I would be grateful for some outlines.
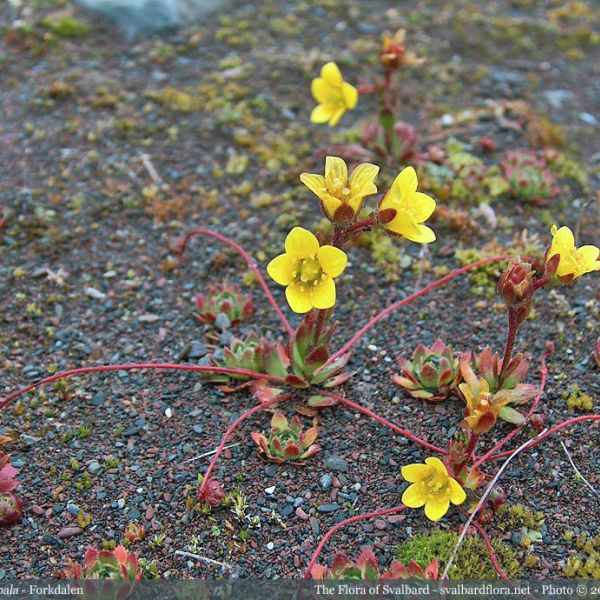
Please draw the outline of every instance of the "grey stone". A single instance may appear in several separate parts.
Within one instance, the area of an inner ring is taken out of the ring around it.
[[[335,512],[341,508],[338,504],[322,504],[324,505],[319,505],[317,510],[320,512],[325,513]]]
[[[336,455],[327,455],[324,460],[324,464],[330,469],[334,471],[340,472],[344,472],[348,471],[349,467],[347,461],[340,457]]]

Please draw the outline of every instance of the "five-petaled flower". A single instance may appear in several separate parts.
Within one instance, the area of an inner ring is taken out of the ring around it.
[[[566,225],[559,228],[554,224],[550,230],[553,237],[552,243],[546,254],[546,271],[556,283],[567,283],[589,272],[600,270],[600,249],[592,245],[586,245],[576,249],[573,233]]]
[[[362,209],[365,197],[376,193],[377,189],[374,182],[379,171],[379,167],[369,163],[362,163],[355,168],[349,179],[347,166],[343,159],[327,155],[325,162],[325,172],[324,176],[316,174],[302,173],[299,178],[311,191],[319,197],[322,209],[328,219],[335,222],[344,223],[355,219]]]
[[[422,223],[430,217],[436,208],[436,201],[428,195],[417,191],[418,181],[415,169],[410,166],[402,170],[396,178],[388,192],[384,195],[379,204],[380,215],[385,215],[392,210],[396,212],[389,221],[387,216],[381,223],[386,232],[392,235],[404,237],[411,241],[419,243],[429,243],[435,241],[436,237],[432,229]]]
[[[336,247],[329,245],[320,246],[316,237],[306,229],[299,227],[294,227],[290,232],[285,241],[285,253],[278,256],[271,260],[267,267],[267,272],[276,283],[286,286],[286,298],[292,310],[300,314],[308,312],[311,308],[328,309],[334,306],[336,299],[336,288],[333,279],[343,272],[347,263],[347,257],[345,253]]]
[[[312,95],[318,104],[311,113],[311,121],[315,123],[327,123],[331,126],[335,126],[346,111],[354,108],[358,100],[358,92],[356,88],[343,80],[342,74],[335,62],[328,62],[322,68],[320,77],[313,79],[311,86]]]
[[[402,467],[402,477],[412,484],[403,492],[402,503],[410,508],[416,508],[425,507],[425,514],[431,521],[438,521],[448,512],[450,502],[455,505],[460,505],[466,500],[466,493],[458,482],[449,475],[446,467],[441,460],[435,457],[425,458],[425,464],[412,464]]]

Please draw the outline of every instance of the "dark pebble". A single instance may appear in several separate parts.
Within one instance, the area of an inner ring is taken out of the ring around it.
[[[327,513],[334,512],[340,509],[340,506],[337,504],[324,504],[318,506],[318,511],[320,512]]]
[[[326,474],[322,476],[320,480],[320,484],[323,490],[328,490],[331,488],[333,479],[331,475],[330,474]]]
[[[310,520],[311,527],[313,534],[313,535],[318,536],[320,532],[320,528],[318,519],[314,517],[311,517]]]
[[[133,508],[128,511],[128,517],[132,520],[136,520],[140,518],[141,517],[141,513],[138,509],[134,508]]]
[[[194,359],[199,359],[207,354],[207,349],[205,344],[201,341],[195,340],[191,342],[187,358]]]
[[[95,406],[101,406],[104,404],[105,400],[105,396],[102,392],[98,392],[93,396],[92,400],[92,404]]]
[[[265,467],[265,474],[269,477],[275,477],[277,474],[279,467],[277,464],[270,464]]]
[[[348,471],[349,467],[347,461],[340,457],[335,455],[330,455],[324,458],[324,464],[330,469],[334,471],[343,472]]]

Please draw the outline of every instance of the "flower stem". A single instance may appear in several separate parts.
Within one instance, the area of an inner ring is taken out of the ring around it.
[[[506,371],[509,365],[511,359],[518,328],[517,315],[515,309],[509,306],[508,313],[508,333],[504,353],[502,360],[500,376],[499,375],[501,385]]]
[[[495,554],[491,541],[489,537],[481,525],[475,521],[472,521],[471,524],[478,532],[481,536],[485,544],[491,562],[499,577],[504,580],[508,580],[509,578],[503,571]],[[459,509],[466,518],[469,518],[469,513],[461,507]]]
[[[238,244],[232,240],[216,232],[206,229],[197,229],[187,232],[179,243],[177,248],[178,254],[183,254],[190,239],[196,236],[204,236],[213,238],[229,246],[235,250],[240,254],[256,277],[267,299],[277,314],[281,322],[289,335],[293,336],[294,331],[272,294],[264,277],[258,267],[255,260]]]
[[[344,397],[333,394],[323,390],[321,393],[349,407],[370,417],[383,425],[388,427],[397,433],[406,437],[421,446],[438,453],[443,454],[447,454],[447,450],[434,445],[403,429],[371,410]]]
[[[480,436],[472,431],[469,431],[469,440],[467,446],[465,450],[465,457],[464,461],[459,464],[455,469],[455,475],[459,476],[462,471],[472,458]]]
[[[371,518],[375,518],[398,513],[406,509],[405,505],[399,505],[392,508],[379,510],[350,517],[339,522],[327,531],[321,540],[310,560],[304,575],[305,580],[311,578],[311,572],[317,560],[325,545],[334,534],[340,529],[346,525]]]
[[[541,278],[534,282],[534,292],[543,287],[549,283],[549,278],[547,275],[543,275]]]
[[[334,360],[345,354],[374,326],[381,320],[399,308],[410,303],[433,290],[443,285],[458,276],[488,263],[504,261],[513,257],[509,255],[502,255],[493,257],[485,258],[455,270],[438,280],[433,282],[416,292],[399,301],[394,303],[379,313],[364,325],[346,344],[330,357],[326,364],[330,363]]]
[[[154,370],[173,370],[197,372],[218,373],[237,375],[242,375],[251,379],[266,380],[278,383],[285,383],[285,379],[271,375],[262,373],[258,373],[249,370],[223,367],[169,363],[133,363],[129,364],[103,365],[79,368],[58,373],[40,380],[16,391],[12,393],[0,402],[0,409],[2,409],[13,400],[34,389],[61,379],[70,377],[81,374],[100,372],[118,371],[139,370],[145,369]]]
[[[203,479],[198,489],[199,494],[202,492],[208,483],[212,472],[224,449],[227,442],[233,433],[244,421],[255,413],[271,406],[276,405],[292,398],[292,394],[284,394],[268,401],[263,402],[257,405],[243,413],[231,424],[223,435],[220,443],[204,474]]]
[[[314,332],[313,342],[315,346],[318,346],[325,327],[330,318],[332,313],[332,309],[326,309],[324,310],[319,310],[316,321]]]
[[[534,439],[535,441],[528,446],[527,449],[528,450],[539,444],[551,435],[569,426],[579,422],[588,421],[600,421],[600,414],[594,414],[592,415],[584,415],[571,418],[558,424],[547,430]],[[492,455],[487,458],[487,461],[497,460],[511,455],[515,451],[508,450]]]

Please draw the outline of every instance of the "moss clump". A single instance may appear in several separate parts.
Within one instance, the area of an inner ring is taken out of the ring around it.
[[[562,397],[566,400],[567,408],[570,410],[575,410],[581,412],[588,412],[593,410],[593,400],[590,395],[581,391],[578,385],[574,384],[569,386],[568,390],[562,393]]]
[[[504,531],[525,528],[533,530],[539,530],[544,523],[544,515],[542,511],[534,511],[521,504],[505,504],[498,510],[498,527]]]
[[[90,25],[79,20],[71,16],[61,16],[59,17],[48,17],[42,21],[42,25],[51,31],[56,35],[62,37],[67,37],[71,38],[84,37],[90,33],[91,29]]]
[[[574,545],[577,550],[577,554],[570,556],[567,561],[563,566],[563,571],[566,577],[588,579],[600,580],[600,534],[590,539],[585,531],[574,540]],[[569,540],[573,540],[573,536],[572,532],[565,532],[565,539]]]
[[[431,533],[418,535],[400,545],[396,550],[396,556],[402,563],[407,564],[413,559],[423,567],[435,559],[439,560],[441,570],[443,570],[458,540],[458,533],[449,531],[436,531]],[[450,570],[449,575],[451,579],[497,579],[498,576],[489,558],[485,544],[478,535],[466,535],[458,551],[453,565]],[[494,540],[492,544],[502,569],[512,579],[519,577],[523,571],[516,551],[512,549],[502,541]]]
[[[369,248],[375,262],[385,273],[387,280],[391,281],[395,281],[399,280],[401,271],[410,267],[412,263],[411,257],[403,253],[399,247],[391,238],[381,231],[374,231],[368,237],[364,236],[360,239],[359,243]]]

